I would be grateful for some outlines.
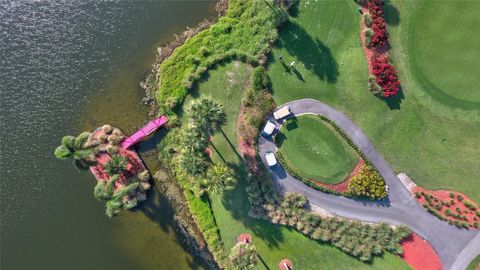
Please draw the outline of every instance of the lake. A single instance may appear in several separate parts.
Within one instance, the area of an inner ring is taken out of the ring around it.
[[[20,1],[0,0],[0,129],[1,135],[0,152],[1,178],[0,182],[1,202],[1,269],[204,269],[200,259],[194,257],[182,243],[182,237],[174,231],[171,208],[167,200],[154,190],[146,203],[153,214],[147,215],[142,211],[123,211],[117,218],[109,219],[105,214],[105,205],[93,198],[94,178],[90,173],[77,171],[71,161],[61,161],[54,158],[53,152],[64,134],[76,135],[84,130],[90,131],[105,123],[109,123],[129,134],[149,120],[148,109],[140,103],[143,93],[139,86],[140,81],[155,59],[156,48],[173,38],[173,34],[181,32],[188,26],[194,26],[202,20],[216,15],[213,1],[68,1],[64,0]],[[155,169],[156,152],[147,148],[141,151],[149,169]]]

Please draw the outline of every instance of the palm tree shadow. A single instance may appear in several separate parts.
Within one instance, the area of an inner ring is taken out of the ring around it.
[[[312,38],[303,27],[294,22],[289,22],[282,31],[276,46],[280,48],[285,48],[291,55],[296,56],[298,60],[304,64],[305,68],[309,70],[317,76],[320,80],[325,80],[329,83],[335,83],[339,75],[338,65],[332,54],[331,50],[321,41],[317,38]],[[303,76],[298,78],[303,80]]]

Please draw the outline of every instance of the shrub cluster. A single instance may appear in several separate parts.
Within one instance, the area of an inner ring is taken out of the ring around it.
[[[128,162],[127,158],[122,156],[118,154],[113,154],[115,155],[112,155],[110,160],[104,165],[105,172],[110,176],[116,175],[117,174],[121,174],[126,168]]]
[[[182,127],[176,127],[169,130],[166,137],[158,144],[160,161],[167,166],[169,170],[175,177],[183,191],[191,213],[199,230],[201,231],[210,251],[214,257],[216,262],[221,266],[228,262],[227,257],[227,252],[225,248],[218,229],[208,196],[202,185],[203,177],[199,176],[195,177],[185,171],[181,165],[180,161],[182,158],[181,152],[184,128]]]
[[[466,200],[460,195],[456,196],[452,193],[449,194],[450,200],[442,200],[433,195],[427,193],[423,191],[419,192],[416,192],[415,195],[417,199],[424,199],[423,207],[429,212],[441,220],[446,221],[450,224],[458,227],[467,229],[471,227],[478,228],[478,217],[473,217],[473,220],[469,220],[466,214],[473,214],[476,207],[474,204]],[[458,202],[461,206],[462,202],[464,206],[469,209],[462,209],[456,205]],[[453,211],[453,207],[456,209]]]
[[[380,199],[387,197],[387,192],[385,188],[385,183],[383,179],[380,174],[369,165],[364,165],[361,169],[359,173],[354,176],[348,183],[348,192],[353,196],[365,197],[373,200]]]
[[[383,0],[369,0],[367,6],[368,4],[368,10],[370,14],[371,18],[371,27],[373,31],[373,36],[372,34],[371,39],[370,46],[377,48],[384,46],[388,41],[388,36],[387,27],[386,23],[384,19],[383,8],[383,4],[384,4]],[[365,19],[365,23],[367,23],[367,19]]]
[[[286,11],[278,5],[270,4],[266,1],[246,0],[229,0],[227,13],[222,17],[217,22],[188,40],[181,46],[176,49],[173,54],[160,65],[159,72],[159,87],[157,93],[157,101],[162,109],[168,113],[173,106],[181,103],[190,89],[209,68],[222,61],[236,59],[249,63],[257,63],[270,49],[270,44],[274,42],[278,36],[276,28],[287,19]]]
[[[396,254],[402,254],[403,250],[400,245],[400,241],[411,234],[411,230],[404,226],[400,226],[394,229],[384,223],[375,225],[367,224],[335,217],[322,217],[307,210],[308,202],[305,196],[294,193],[286,193],[284,198],[274,204],[268,204],[264,206],[266,213],[265,219],[269,220],[273,223],[292,227],[313,239],[332,244],[343,251],[363,261],[370,261],[373,256],[380,255],[386,251]]]
[[[94,197],[99,200],[106,201],[106,213],[108,217],[112,217],[119,213],[121,209],[130,209],[138,205],[139,202],[146,199],[145,193],[150,187],[148,180],[150,176],[147,170],[142,172],[144,180],[137,179],[133,176],[126,185],[121,184],[119,188],[115,188],[116,184],[120,179],[120,174],[113,174],[108,180],[102,181],[98,181],[94,189]]]
[[[388,57],[384,55],[382,56],[374,55],[372,62],[373,74],[375,78],[376,83],[381,87],[382,91],[382,95],[385,97],[390,97],[396,95],[399,89],[400,83],[398,79],[397,73],[395,68],[389,63]],[[378,90],[375,90],[374,93],[378,93]],[[374,89],[378,89],[375,86]],[[372,87],[369,88],[372,90]]]
[[[232,248],[229,257],[230,260],[235,269],[244,270],[249,270],[254,269],[258,261],[258,254],[256,249],[254,245],[250,243],[239,242]]]
[[[240,127],[239,131],[240,135],[245,141],[252,142],[257,138],[259,128],[262,124],[265,116],[275,108],[275,104],[273,98],[267,89],[270,85],[270,79],[264,67],[262,66],[254,68],[252,75],[253,86],[245,92],[242,102],[242,106],[245,110],[243,113],[242,121],[240,123]]]

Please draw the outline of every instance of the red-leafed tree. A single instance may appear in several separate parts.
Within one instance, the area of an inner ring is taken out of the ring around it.
[[[372,37],[371,36],[371,41],[370,46],[378,48],[383,46],[387,43],[388,39],[388,35],[386,23],[384,19],[383,12],[383,0],[368,0],[368,8],[372,21],[372,28],[374,33]]]
[[[390,97],[396,95],[399,89],[400,84],[395,67],[390,64],[386,55],[379,56],[375,55],[372,62],[373,74],[377,83],[382,89],[382,95],[385,97]]]

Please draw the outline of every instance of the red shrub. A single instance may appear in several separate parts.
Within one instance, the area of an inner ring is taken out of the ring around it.
[[[396,95],[399,89],[400,82],[399,82],[397,74],[395,69],[388,61],[387,56],[374,56],[372,63],[373,74],[375,77],[377,83],[382,89],[382,93],[384,97],[390,97]]]
[[[370,43],[372,47],[380,47],[386,44],[388,40],[388,36],[387,27],[385,21],[383,17],[383,0],[369,0],[368,3],[368,9],[372,19],[372,27],[374,34],[371,38],[371,43]]]

